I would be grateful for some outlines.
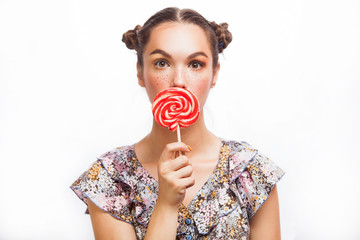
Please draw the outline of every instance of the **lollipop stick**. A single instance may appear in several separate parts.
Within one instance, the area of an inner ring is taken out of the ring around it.
[[[179,123],[177,126],[177,136],[178,142],[181,142],[181,137]],[[182,155],[181,151],[179,151],[179,155]]]

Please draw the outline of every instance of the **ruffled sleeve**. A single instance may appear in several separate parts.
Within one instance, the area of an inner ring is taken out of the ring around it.
[[[284,175],[284,171],[271,160],[256,149],[252,148],[248,143],[242,142],[243,147],[238,153],[234,155],[235,161],[238,161],[237,165],[234,169],[236,173],[232,179],[236,183],[237,193],[246,209],[249,219],[251,219],[262,205],[268,198],[272,189],[275,185],[282,177]]]
[[[87,205],[88,198],[97,206],[104,211],[110,214],[120,220],[133,224],[134,221],[132,211],[132,203],[130,199],[131,189],[124,181],[120,181],[111,176],[108,169],[103,164],[104,156],[110,156],[115,154],[108,153],[105,154],[92,164],[89,169],[82,174],[70,187],[83,202]],[[87,208],[85,213],[89,213]]]

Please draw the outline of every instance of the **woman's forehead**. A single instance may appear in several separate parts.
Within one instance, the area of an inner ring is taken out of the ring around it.
[[[152,30],[150,37],[144,52],[146,54],[148,54],[156,49],[160,49],[169,52],[189,54],[199,51],[207,52],[211,54],[210,46],[208,38],[206,32],[202,28],[197,25],[189,23],[170,22],[166,22],[159,25]]]

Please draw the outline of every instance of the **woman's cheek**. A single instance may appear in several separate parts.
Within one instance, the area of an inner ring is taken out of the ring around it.
[[[201,107],[203,107],[207,99],[211,84],[211,80],[207,74],[198,74],[197,77],[194,73],[192,76],[189,76],[189,82],[188,87],[197,97],[200,103]]]
[[[163,74],[157,74],[155,77],[155,82],[156,86],[161,86],[166,84],[169,80],[169,74],[165,73],[161,73]]]
[[[157,94],[166,88],[167,88],[167,84],[169,80],[169,75],[170,74],[162,72],[164,73],[154,73],[150,74],[148,79],[146,88],[151,102],[153,101]]]

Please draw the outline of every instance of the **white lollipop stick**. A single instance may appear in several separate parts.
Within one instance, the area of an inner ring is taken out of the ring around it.
[[[178,123],[177,128],[177,136],[178,142],[181,142],[181,138],[180,127]],[[182,155],[181,151],[179,151],[179,155]]]

